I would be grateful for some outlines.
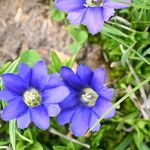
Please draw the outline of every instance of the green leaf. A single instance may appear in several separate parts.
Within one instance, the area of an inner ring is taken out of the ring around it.
[[[0,146],[6,145],[9,144],[10,141],[0,141]]]
[[[100,31],[102,32],[102,33],[111,38],[115,40],[119,43],[123,45],[128,48],[131,47],[126,43],[125,42],[125,41],[121,39],[120,39],[117,37],[107,33],[107,32]],[[142,60],[148,64],[149,66],[150,64],[150,62],[140,54],[135,50],[133,48],[132,51],[138,56],[140,56],[138,57],[142,59],[140,60]]]
[[[61,61],[61,60],[58,56],[56,52],[52,51],[50,55],[51,61],[51,65],[49,66],[48,67],[50,73],[54,73],[58,72],[59,73],[62,66],[66,66],[71,67],[74,65],[75,61],[76,55],[74,55],[68,60]]]
[[[58,73],[62,65],[62,63],[57,54],[55,53],[57,52],[52,51],[50,55],[52,65],[57,71]]]
[[[141,148],[141,150],[150,150],[150,146],[149,148],[146,144],[142,143]]]
[[[121,59],[121,63],[124,67],[125,66],[125,62],[126,63],[131,52],[133,48],[133,47],[135,44],[132,45],[132,46],[128,48],[122,56]]]
[[[25,145],[23,141],[19,141],[16,146],[16,150],[25,150],[27,146],[28,145]]]
[[[52,18],[57,21],[62,21],[65,17],[65,13],[60,11],[53,7],[50,9]]]
[[[150,48],[148,48],[148,49],[144,51],[143,56],[145,56],[150,55]]]
[[[68,29],[71,36],[74,41],[73,43],[68,46],[70,50],[74,53],[77,53],[81,48],[87,40],[88,38],[88,33],[86,31],[79,29],[81,28],[70,26],[68,26]]]
[[[72,43],[74,44],[70,44],[68,47],[73,53],[77,53],[81,48],[83,46],[77,43]]]
[[[20,60],[20,57],[14,61],[7,67],[3,73],[14,73],[16,70]]]
[[[32,133],[31,132],[29,127],[24,133],[24,134],[22,135],[26,137],[32,141],[33,141]]]
[[[69,142],[71,143],[68,143],[67,149],[70,150],[75,150],[75,146],[74,146],[73,142]]]
[[[72,68],[74,64],[76,59],[76,55],[73,55],[67,63],[66,66],[70,67],[71,68]]]
[[[131,134],[129,135],[125,138],[124,139],[114,150],[126,150],[126,149],[130,144],[132,140],[132,138],[133,138]]]
[[[9,131],[10,141],[12,145],[13,150],[15,150],[16,142],[16,133],[15,135],[16,129],[16,120],[13,120],[9,122]]]
[[[3,74],[7,68],[8,68],[11,63],[12,62],[8,62],[4,64],[0,67],[0,74]]]
[[[107,24],[103,27],[102,32],[104,32],[110,34],[112,34],[116,36],[120,36],[118,37],[122,36],[126,38],[129,36],[127,35],[118,29],[110,25]]]
[[[75,42],[79,44],[84,44],[82,43],[86,42],[87,38],[88,40],[88,35],[86,31],[81,30],[77,28],[75,28],[71,26],[69,26],[68,29],[71,36]]]
[[[35,51],[37,50],[29,50],[25,51],[25,52],[21,54],[20,58],[20,62],[23,62],[29,65],[29,66],[33,66],[37,61],[41,60],[41,58],[37,52]]]
[[[30,143],[33,143],[33,141],[23,135],[20,135],[22,134],[18,132],[20,131],[16,131],[17,134],[21,139]]]
[[[43,150],[43,148],[41,144],[37,141],[35,141],[32,145],[30,149],[31,150]]]
[[[64,146],[53,146],[53,150],[66,150],[66,147]]]

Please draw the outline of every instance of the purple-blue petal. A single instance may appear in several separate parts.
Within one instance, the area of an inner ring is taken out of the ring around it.
[[[84,84],[85,85],[90,86],[91,79],[93,75],[93,73],[92,69],[88,66],[81,64],[83,65],[79,65],[77,68],[77,72],[76,73],[77,75]]]
[[[72,87],[77,90],[80,90],[82,87],[83,86],[82,83],[76,75],[70,68],[66,67],[62,67],[60,71],[60,73],[64,81]]]
[[[65,86],[59,86],[59,87],[48,89],[42,92],[43,103],[58,103],[64,100],[70,93],[69,89]]]
[[[79,95],[72,93],[66,98],[64,98],[66,99],[59,104],[62,110],[63,109],[64,111],[64,109],[68,109],[69,108],[74,107],[80,104]]]
[[[108,0],[104,3],[104,7],[105,6],[116,9],[120,9],[129,7],[132,0],[120,0],[120,2],[116,2],[113,0]],[[122,2],[121,3],[121,1],[122,1]]]
[[[61,110],[58,104],[47,104],[45,107],[47,110],[49,116],[53,117],[57,116],[60,112]]]
[[[95,70],[91,81],[91,85],[95,91],[99,91],[103,86],[105,82],[106,78],[106,73],[105,69],[101,68],[99,68]]]
[[[31,114],[31,119],[35,125],[39,128],[44,130],[48,128],[50,123],[49,117],[45,107],[41,105],[39,105],[39,106],[31,108],[30,112]]]
[[[76,25],[82,24],[82,22],[86,9],[87,8],[82,8],[84,9],[79,9],[74,11],[70,11],[68,14],[67,18],[70,22],[71,24]]]
[[[109,101],[102,98],[98,98],[100,99],[97,99],[95,107],[94,105],[92,109],[99,118],[105,113],[107,112],[105,111],[108,111],[111,107],[113,105],[112,102]],[[115,110],[111,111],[105,118],[106,119],[113,117],[115,114]]]
[[[0,93],[0,99],[6,101],[10,101],[19,97],[22,97],[20,96],[16,93],[13,92],[9,90],[1,90]]]
[[[4,83],[5,89],[9,90],[20,95],[22,95],[24,91],[28,88],[28,84],[22,79],[17,75],[11,74],[12,73],[8,73],[3,75],[2,76]]]
[[[52,74],[50,75],[48,80],[45,84],[45,86],[43,86],[43,90],[51,88],[53,88],[64,85],[64,83],[60,77],[61,76],[57,73]]]
[[[87,7],[85,12],[84,17],[82,21],[82,24],[86,25],[90,33],[94,35],[95,34],[99,32],[102,28],[104,24],[104,22],[102,14],[102,8],[100,7]]]
[[[61,111],[59,115],[57,120],[60,125],[64,125],[70,122],[72,117],[74,114],[77,108],[75,107],[73,108],[66,109]]]
[[[97,123],[94,129],[91,130],[94,132],[95,132],[99,130],[101,125],[100,124],[98,121],[99,119],[97,115],[92,111],[90,119],[89,128],[90,128],[94,127],[92,126],[96,124],[94,123]]]
[[[17,118],[17,122],[18,128],[23,129],[28,127],[31,121],[30,110],[29,108],[27,111],[22,114]]]
[[[6,121],[9,121],[17,118],[20,114],[24,113],[27,109],[27,107],[23,101],[21,100],[23,99],[16,99],[14,100],[9,102],[7,106],[6,105],[2,112],[1,118]]]
[[[104,86],[98,93],[100,97],[102,97],[107,100],[111,100],[113,98],[114,94],[114,89],[110,88],[108,88]]]
[[[75,0],[56,0],[54,4],[57,9],[58,7],[58,9],[66,12],[74,10],[79,9],[83,7],[85,3],[85,0],[77,0],[79,1]]]
[[[30,83],[32,70],[27,64],[21,63],[18,68],[18,74],[29,86]]]
[[[82,107],[77,108],[77,109],[73,116],[71,120],[71,131],[72,131],[74,135],[79,136],[81,136],[85,134],[89,126],[89,124],[91,113],[91,109],[87,107],[82,106]]]
[[[44,63],[46,62],[40,61],[38,62],[34,65],[34,66],[32,70],[31,84],[34,88],[35,87],[39,89],[43,89],[43,88],[47,82],[49,78],[46,64]]]
[[[103,19],[104,21],[108,21],[110,18],[110,17],[114,16],[115,12],[114,9],[106,6],[105,6],[101,9],[103,9],[102,13],[103,15]]]

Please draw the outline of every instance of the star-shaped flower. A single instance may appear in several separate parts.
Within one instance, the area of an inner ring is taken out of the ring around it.
[[[60,113],[60,108],[58,104],[58,103],[65,99],[69,94],[69,89],[65,86],[64,86],[63,82],[59,76],[60,75],[56,74],[48,75],[46,64],[42,61],[40,61],[35,64],[33,68],[31,68],[27,65],[23,63],[19,65],[19,72],[17,75],[10,73],[9,73],[2,75],[2,77],[4,84],[5,89],[0,91],[0,99],[5,101],[8,103],[5,107],[2,112],[1,117],[3,120],[8,121],[15,119],[17,120],[18,126],[19,128],[24,129],[22,128],[27,128],[30,123],[31,122],[32,122],[38,127],[41,129],[47,129],[49,126],[50,121],[49,117],[53,117]]]
[[[77,68],[76,74],[69,68],[67,67],[63,67],[60,72],[63,79],[66,85],[70,90],[70,94],[65,100],[60,103],[61,111],[61,112],[58,118],[59,125],[63,125],[67,123],[71,123],[70,130],[77,136],[81,136],[85,134],[89,127],[90,129],[94,123],[98,121],[98,120],[112,105],[111,100],[113,96],[114,90],[110,88],[108,88],[104,85],[106,78],[106,73],[104,69],[103,68],[99,68],[94,71],[89,67],[85,65],[81,65]],[[110,114],[105,117],[105,119],[108,118],[106,119],[113,117],[115,113],[113,110]],[[94,131],[98,131],[100,127],[100,123],[92,130]]]
[[[56,8],[57,8],[62,11],[68,12],[68,16],[67,18],[73,25],[77,25],[81,24],[86,25],[90,33],[95,34],[99,32],[102,28],[104,24],[104,22],[106,22],[114,15],[115,11],[115,9],[120,9],[124,8],[129,7],[129,2],[130,4],[131,0],[121,0],[118,2],[117,2],[114,0],[56,0],[54,4]]]

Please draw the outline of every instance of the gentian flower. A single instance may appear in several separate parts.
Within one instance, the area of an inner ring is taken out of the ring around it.
[[[3,74],[2,77],[5,89],[0,91],[0,99],[5,101],[8,102],[2,112],[1,117],[3,120],[8,121],[15,119],[17,120],[18,127],[22,129],[27,128],[30,123],[31,122],[32,122],[38,127],[41,129],[47,129],[49,126],[50,121],[49,116],[52,117],[56,116],[60,111],[60,108],[58,104],[60,102],[69,95],[69,91],[67,87],[65,86],[64,85],[62,79],[58,76],[60,75],[56,74],[48,75],[46,64],[42,61],[40,61],[35,64],[33,68],[31,68],[27,65],[23,63],[19,65],[19,73],[16,75],[11,73]]]
[[[124,8],[129,7],[129,2],[130,4],[131,0],[119,0],[122,2],[115,2],[115,0],[56,0],[54,4],[56,8],[62,11],[68,12],[68,16],[67,18],[73,25],[77,25],[81,24],[86,25],[90,33],[95,34],[99,32],[102,28],[104,24],[104,22],[107,22],[110,18],[110,17],[114,15],[115,11],[115,9],[120,9]]]
[[[112,105],[111,100],[113,96],[114,90],[110,88],[108,88],[104,85],[106,78],[106,73],[104,69],[103,68],[99,68],[94,71],[89,67],[85,65],[79,65],[77,69],[76,74],[69,68],[67,67],[62,67],[60,73],[66,85],[70,90],[70,94],[64,101],[60,102],[61,111],[58,117],[58,121],[60,125],[65,125],[63,124],[71,123],[70,130],[77,136],[81,136],[85,134],[88,129],[92,127],[98,120]],[[112,111],[110,114],[105,117],[105,119],[107,119],[113,117],[116,111]],[[94,132],[99,130],[100,126],[100,122],[93,130]]]

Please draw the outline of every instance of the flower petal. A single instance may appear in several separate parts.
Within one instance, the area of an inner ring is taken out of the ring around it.
[[[119,0],[123,2],[116,2],[113,0],[107,0],[104,4],[104,6],[110,7],[115,9],[119,9],[126,8],[130,6],[129,4],[131,3],[131,0]]]
[[[21,114],[27,110],[27,107],[24,102],[20,99],[16,99],[14,100],[9,102],[7,106],[6,105],[2,112],[1,118],[6,121],[9,121],[15,119]]]
[[[57,9],[68,12],[69,11],[76,10],[74,9],[79,9],[83,7],[85,3],[85,0],[77,0],[79,1],[75,0],[56,0],[54,4]]]
[[[86,8],[82,8],[84,9],[80,9],[73,11],[69,12],[67,18],[70,22],[70,23],[74,25],[78,25],[82,23],[83,17],[86,10]]]
[[[81,136],[85,134],[89,126],[90,117],[91,113],[91,109],[87,107],[81,106],[83,107],[79,107],[74,114],[71,120],[71,131],[72,131],[74,135],[79,136]]]
[[[31,114],[31,118],[35,125],[39,128],[44,130],[48,128],[50,123],[48,114],[45,108],[43,107],[45,106],[40,106],[42,105],[35,107],[34,107],[30,110]]]
[[[91,130],[94,132],[98,131],[100,128],[100,123],[99,122],[97,123],[97,122],[99,119],[97,115],[93,112],[92,111],[90,119],[89,128],[93,127],[93,124],[94,126],[96,122],[97,124],[95,128]]]
[[[18,74],[29,86],[31,75],[32,71],[31,73],[32,69],[26,64],[22,63],[19,65],[18,71],[19,69]]]
[[[80,79],[85,85],[89,85],[90,86],[91,79],[93,75],[93,72],[91,68],[85,65],[79,65],[77,68],[77,72],[76,73],[77,75]]]
[[[1,90],[0,93],[0,99],[6,101],[10,101],[19,97],[21,97],[19,95],[9,90]]]
[[[51,88],[54,88],[59,86],[64,85],[64,83],[60,77],[61,76],[57,73],[53,73],[55,74],[51,74],[49,77],[49,79],[45,85],[44,87],[43,85],[43,90]]]
[[[104,24],[104,22],[102,14],[102,8],[100,7],[87,7],[86,9],[86,13],[85,11],[84,17],[82,21],[82,24],[86,25],[88,29],[93,35],[99,32],[102,28]]]
[[[20,115],[17,119],[17,123],[19,128],[22,129],[27,128],[29,125],[31,121],[30,112],[29,108],[27,111]]]
[[[70,68],[66,67],[62,67],[60,71],[60,73],[64,81],[72,87],[76,89],[76,90],[80,90],[82,86],[82,84],[78,77],[76,75]]]
[[[104,21],[108,21],[110,18],[110,17],[114,16],[115,11],[114,10],[113,8],[107,7],[104,6],[103,9],[102,13],[103,11],[102,15],[103,13],[103,19]]]
[[[27,83],[24,82],[23,79],[21,79],[18,75],[10,74],[12,73],[8,73],[3,75],[2,76],[4,83],[4,85],[6,89],[11,91],[20,95],[24,94],[23,93],[28,87]]]
[[[111,100],[113,97],[114,93],[114,89],[110,88],[108,88],[104,86],[98,93],[100,96],[101,97],[102,97],[107,100]]]
[[[40,62],[37,62],[34,66],[32,70],[31,84],[34,88],[35,87],[39,89],[40,89],[44,88],[42,87],[45,86],[45,82],[46,84],[49,78],[47,69],[46,64],[42,61],[38,61]]]
[[[112,102],[111,102],[107,100],[105,100],[101,98],[100,97],[97,101],[95,106],[92,107],[94,108],[92,108],[94,112],[95,112],[98,117],[101,117],[105,112],[106,114],[106,110],[107,112],[111,107],[113,105]],[[106,119],[113,117],[115,114],[115,110],[111,111],[105,118]]]
[[[105,82],[106,78],[106,73],[105,69],[101,68],[99,68],[95,70],[91,81],[91,85],[95,91],[99,91],[102,87]]]
[[[56,116],[60,113],[61,110],[58,104],[49,104],[45,106],[47,110],[49,116],[55,117]]]
[[[70,122],[73,115],[76,110],[76,107],[67,109],[61,111],[59,115],[57,120],[60,125],[62,125],[66,124]]]
[[[65,99],[69,94],[70,93],[68,88],[65,86],[61,86],[54,88],[45,90],[42,94],[42,98],[44,99],[43,103],[58,103]]]
[[[64,100],[59,104],[62,110],[63,109],[67,109],[73,107],[74,107],[80,104],[79,95],[75,94],[71,94],[66,98],[64,99],[66,100]]]

